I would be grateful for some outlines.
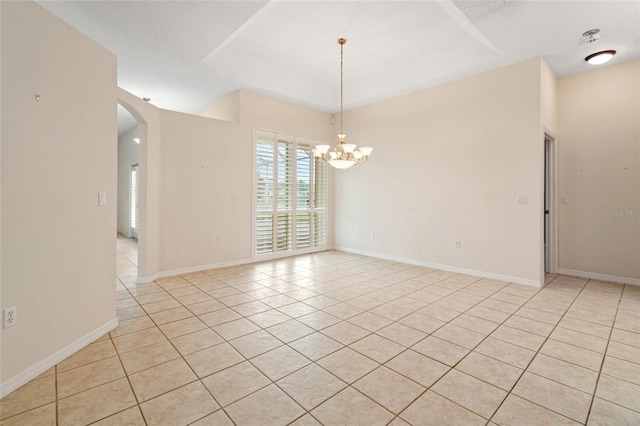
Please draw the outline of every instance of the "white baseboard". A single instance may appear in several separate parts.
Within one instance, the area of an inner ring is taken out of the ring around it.
[[[146,284],[152,282],[157,279],[161,278],[202,271],[240,265],[248,264],[254,261],[251,259],[242,259],[238,260],[202,265],[159,272],[145,277],[139,277],[135,280],[137,284]]]
[[[377,258],[437,269],[458,273],[472,275],[540,288],[541,288],[543,283],[535,280],[476,270],[457,267],[418,260],[414,259],[404,258],[373,252],[364,251],[345,247],[329,247],[328,250],[335,250]],[[177,269],[159,272],[145,277],[138,277],[135,282],[139,284],[144,284],[152,282],[156,279],[212,269],[248,264],[253,263],[254,259],[243,259],[237,260]]]
[[[0,384],[0,398],[2,398],[59,363],[118,326],[118,320],[115,318],[75,341],[74,342],[28,368],[22,372]]]
[[[617,283],[635,285],[640,285],[640,279],[634,278],[625,277],[602,274],[591,272],[582,271],[562,268],[559,268],[558,271],[560,274],[574,276],[584,278],[596,279],[602,281],[612,282]]]
[[[159,272],[145,277],[137,277],[135,282],[137,283],[135,284],[145,284],[150,283],[161,277]]]
[[[419,260],[404,258],[377,253],[343,247],[335,247],[332,249],[376,258],[432,268],[446,271],[476,276],[530,286],[538,288],[542,288],[542,283],[538,281],[519,277],[515,277],[483,271],[476,270],[457,267],[449,265],[438,264]]]

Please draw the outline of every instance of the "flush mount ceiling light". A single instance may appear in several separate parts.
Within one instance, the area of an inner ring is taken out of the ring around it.
[[[585,61],[592,65],[598,65],[603,64],[607,62],[612,59],[616,52],[615,50],[604,50],[606,51],[601,51],[590,55],[585,57]]]
[[[356,144],[346,144],[345,141],[346,136],[343,132],[343,49],[347,39],[341,38],[337,41],[340,45],[340,133],[338,136],[339,141],[330,152],[330,145],[318,145],[314,147],[313,152],[314,156],[322,163],[327,163],[336,168],[341,169],[346,169],[352,167],[353,165],[365,162],[368,158],[373,149],[372,147],[364,147],[356,148]]]

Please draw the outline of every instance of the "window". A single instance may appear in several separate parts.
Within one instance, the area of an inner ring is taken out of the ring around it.
[[[327,174],[326,165],[319,163],[313,155],[311,150],[318,142],[279,133],[263,131],[256,131],[255,198],[255,240],[254,252],[257,257],[279,257],[326,249],[327,240],[326,235]]]
[[[129,205],[130,211],[130,237],[136,240],[138,239],[138,222],[139,218],[138,199],[139,186],[138,171],[138,164],[131,165],[130,178],[130,201]]]

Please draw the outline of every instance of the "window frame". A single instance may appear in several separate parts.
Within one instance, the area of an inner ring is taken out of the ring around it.
[[[316,168],[317,162],[313,157],[311,150],[315,145],[328,143],[322,140],[310,137],[295,135],[288,132],[283,132],[259,128],[254,128],[252,142],[252,241],[251,248],[253,261],[262,261],[328,250],[329,213],[330,209],[329,203],[330,179],[329,168],[324,164],[325,174],[325,182],[324,207],[315,207]],[[282,251],[277,250],[278,239],[273,234],[277,232],[277,224],[272,228],[272,250],[266,253],[257,253],[257,220],[259,215],[258,206],[258,143],[261,135],[273,139],[274,149],[274,164],[271,169],[274,177],[278,175],[277,145],[282,141],[290,142],[292,169],[291,210],[278,210],[277,192],[278,182],[274,180],[272,186],[274,195],[272,203],[273,209],[269,212],[265,211],[264,214],[270,214],[276,217],[280,214],[291,214],[291,223],[290,248]],[[305,208],[298,208],[297,192],[298,188],[297,176],[298,160],[298,146],[309,146],[310,163],[313,162],[313,167],[309,168],[310,192],[309,206]],[[309,213],[309,247],[297,248],[297,215]],[[324,244],[314,245],[316,239],[315,218],[317,213],[322,213],[324,217]]]

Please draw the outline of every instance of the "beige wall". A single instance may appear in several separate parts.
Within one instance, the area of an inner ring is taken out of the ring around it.
[[[331,141],[334,137],[329,114],[265,97],[248,91],[240,91],[232,96],[237,108],[237,123],[158,109],[148,104],[141,105],[137,99],[129,97],[129,106],[140,111],[140,119],[146,122],[146,139],[140,129],[140,165],[147,170],[140,178],[148,180],[140,196],[157,202],[158,208],[147,208],[144,213],[141,202],[141,233],[139,247],[146,252],[147,268],[139,273],[140,281],[148,281],[158,277],[220,265],[249,262],[252,258],[252,230],[253,130],[257,128],[280,131],[321,140]],[[131,96],[121,90],[121,97]],[[207,111],[214,111],[217,107],[211,106]],[[152,107],[156,111],[141,111]],[[148,154],[149,150],[154,151],[153,157]],[[228,106],[228,98],[222,102]]]
[[[230,94],[224,98],[201,111],[198,115],[219,120],[235,122],[239,122],[239,109],[240,95],[243,91],[237,91]]]
[[[147,102],[118,87],[118,102],[132,114],[138,123],[138,133],[140,140],[140,144],[138,148],[140,185],[139,190],[139,220],[138,261],[138,277],[147,277],[156,273],[160,270],[161,234],[162,221],[161,208],[161,189],[162,185],[161,166],[162,161],[160,123],[160,110]]]
[[[622,281],[640,284],[640,60],[558,79],[560,194],[568,197],[568,204],[560,206],[560,266],[566,273],[604,274],[603,280],[618,277]]]
[[[118,181],[117,228],[118,232],[129,237],[130,235],[130,178],[131,166],[139,163],[138,153],[139,143],[134,142],[134,138],[139,138],[139,130],[137,126],[135,128],[118,138]]]
[[[541,279],[543,149],[541,109],[541,66],[539,58],[458,81],[346,112],[345,127],[348,142],[375,147],[369,163],[335,174],[335,245],[341,248],[506,279],[539,286]],[[528,196],[528,204],[519,206],[516,202],[518,195]],[[454,248],[454,240],[460,240],[461,248]],[[375,239],[369,236],[375,230]]]
[[[162,167],[162,210],[163,220],[162,235],[161,272],[236,261],[246,261],[251,259],[251,160],[252,154],[251,129],[237,124],[163,110],[161,111],[163,160]],[[218,245],[216,237],[221,238]]]
[[[1,291],[2,308],[17,305],[19,322],[15,327],[0,330],[2,394],[7,393],[116,325],[114,276],[115,268],[117,135],[116,130],[116,60],[114,56],[34,3],[28,2],[1,2],[1,105],[1,178],[2,186]],[[107,206],[98,206],[98,194],[101,190],[107,193]]]
[[[222,109],[227,109],[231,98],[238,119],[232,122],[158,109],[119,88],[118,99],[139,121],[140,205],[140,222],[138,278],[140,282],[148,282],[158,277],[225,264],[243,263],[251,260],[252,206],[253,129],[260,128],[281,131],[328,141],[333,137],[330,115],[242,90],[222,101]],[[210,112],[218,109],[215,105],[205,109]]]
[[[337,142],[337,129],[330,124],[332,115],[297,105],[277,100],[248,91],[242,90],[240,94],[239,105],[239,119],[242,126],[251,128],[255,127],[284,132],[298,136],[303,136],[328,141],[332,143]]]

